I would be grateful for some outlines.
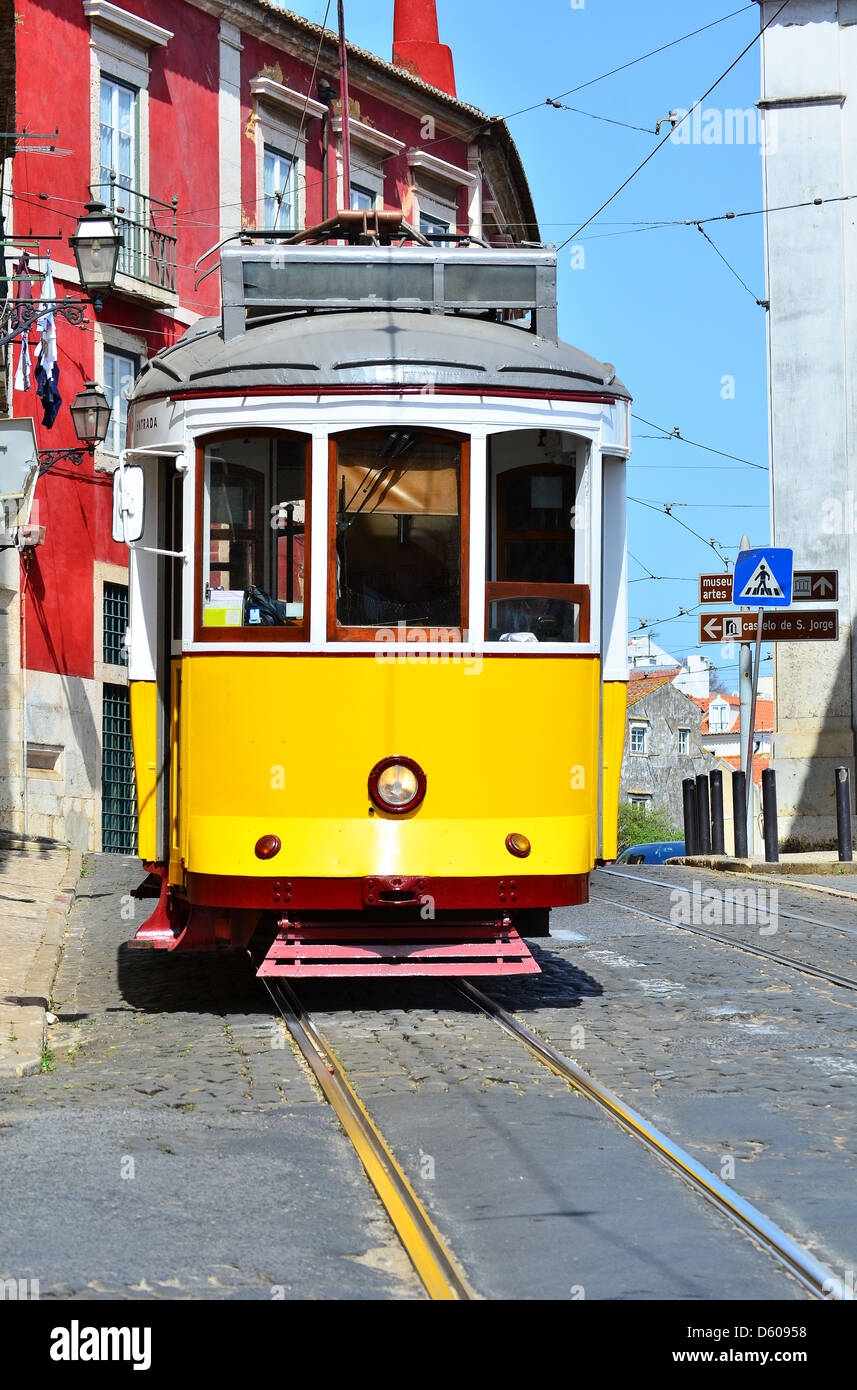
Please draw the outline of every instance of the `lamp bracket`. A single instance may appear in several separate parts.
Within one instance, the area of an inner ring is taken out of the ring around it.
[[[80,466],[85,458],[94,456],[94,445],[71,448],[52,450],[38,450],[39,464],[39,477],[41,477],[57,464],[66,460],[76,466]]]

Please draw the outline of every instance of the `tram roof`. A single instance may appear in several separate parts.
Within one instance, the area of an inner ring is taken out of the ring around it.
[[[132,401],[213,389],[226,395],[252,388],[317,388],[373,386],[388,383],[433,387],[481,387],[488,391],[536,389],[548,396],[560,392],[602,392],[619,399],[631,399],[611,363],[602,363],[569,344],[548,340],[509,324],[473,317],[412,312],[411,311],[353,311],[282,315],[248,320],[245,333],[224,342],[221,319],[200,319],[178,343],[163,351],[145,365],[134,386]]]

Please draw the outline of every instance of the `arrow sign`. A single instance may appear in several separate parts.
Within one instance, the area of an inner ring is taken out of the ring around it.
[[[762,641],[836,641],[839,635],[838,611],[834,609],[822,610],[807,610],[766,614],[763,619]],[[719,613],[710,615],[700,615],[700,643],[750,642],[756,635],[757,617],[751,614]]]
[[[732,604],[758,609],[790,606],[792,601],[793,550],[784,548],[762,547],[739,553],[735,568]]]
[[[824,601],[837,602],[839,598],[839,575],[837,570],[815,570],[813,571],[796,571],[794,575],[793,592],[793,602],[805,602]]]

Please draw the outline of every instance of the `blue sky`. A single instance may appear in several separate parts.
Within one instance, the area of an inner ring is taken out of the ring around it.
[[[762,159],[757,126],[749,138],[714,141],[725,110],[751,110],[759,96],[760,58],[758,42],[703,104],[707,142],[668,143],[607,210],[560,254],[560,327],[562,338],[614,365],[634,396],[635,414],[705,445],[763,466],[753,468],[670,439],[635,420],[634,452],[629,468],[629,494],[657,508],[630,502],[630,632],[647,622],[661,645],[681,658],[698,649],[697,575],[723,566],[706,541],[713,538],[732,560],[744,530],[754,545],[769,542],[765,310],[754,301],[765,297],[763,218],[756,216],[709,224],[706,230],[749,288],[742,286],[695,227],[640,228],[634,224],[703,218],[761,208]],[[689,109],[759,32],[759,6],[751,3],[723,23],[627,70],[561,99],[592,116],[547,106],[508,121],[527,171],[545,241],[562,243],[591,216],[657,144],[653,127],[673,109]],[[742,0],[651,0],[528,0],[438,0],[441,40],[453,47],[459,96],[490,114],[508,115],[562,93],[741,8]],[[391,51],[393,0],[345,0],[349,39],[387,58]],[[731,690],[737,687],[736,661],[716,647],[705,647]],[[326,0],[297,0],[288,7],[320,23]],[[663,513],[663,504],[675,504],[674,515],[705,538],[701,541]],[[694,614],[669,621],[683,608]]]

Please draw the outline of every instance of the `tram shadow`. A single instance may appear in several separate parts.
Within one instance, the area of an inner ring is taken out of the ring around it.
[[[472,1013],[477,1006],[458,987],[459,977],[416,978],[403,975],[399,977],[318,980],[310,979],[299,983],[300,1001],[312,1013],[337,1012],[426,1014],[430,1013],[450,1015]],[[544,945],[528,941],[528,947],[541,970],[541,974],[470,977],[469,982],[509,1011],[536,1012],[541,1009],[578,1009],[586,998],[602,996],[603,990],[601,983]]]
[[[188,1014],[237,1013],[249,1016],[269,1014],[273,1003],[245,951],[177,954],[134,950],[123,944],[118,948],[116,960],[118,990],[125,1004],[139,1011],[155,1013],[183,1012]],[[457,988],[458,977],[417,978],[403,975],[389,977],[292,981],[306,1010],[319,1013],[406,1014],[451,1014],[472,1012],[476,1006]],[[536,1012],[541,1009],[578,1009],[586,998],[600,996],[604,989],[597,980],[548,948],[531,941],[527,944],[542,973],[523,976],[477,976],[471,982],[510,1011]]]

